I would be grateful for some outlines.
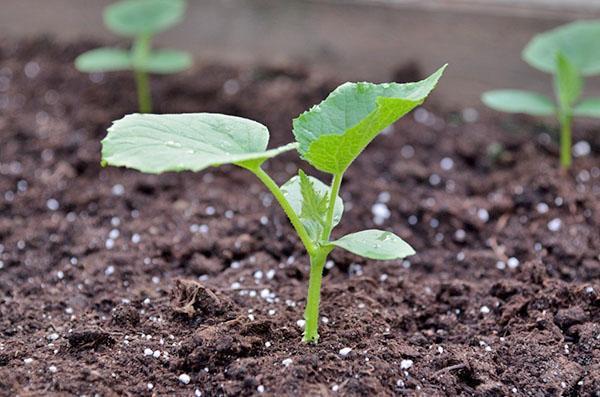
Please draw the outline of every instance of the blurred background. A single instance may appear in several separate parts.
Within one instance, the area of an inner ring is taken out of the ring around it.
[[[417,73],[427,74],[447,61],[451,65],[437,94],[444,106],[478,106],[480,93],[488,89],[503,87],[518,87],[548,92],[551,88],[549,77],[527,66],[520,58],[520,52],[533,35],[572,20],[600,17],[600,0],[315,0],[190,0],[188,14],[182,24],[156,37],[157,45],[169,45],[191,51],[199,64],[210,62],[235,62],[239,64],[286,64],[301,63],[334,73],[342,79],[382,81]],[[111,0],[0,0],[0,37],[20,38],[46,34],[64,41],[87,39],[114,41],[115,37],[103,25],[101,17],[103,9]],[[600,85],[591,78],[586,87],[590,92],[599,92]]]

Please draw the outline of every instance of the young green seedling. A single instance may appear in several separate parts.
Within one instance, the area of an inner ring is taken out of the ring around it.
[[[571,166],[571,126],[573,117],[593,117],[600,118],[600,98],[592,98],[581,100],[583,85],[583,76],[590,76],[600,74],[600,21],[581,21],[568,24],[547,32],[535,36],[524,49],[522,57],[530,66],[554,75],[554,87],[556,102],[541,94],[529,91],[517,90],[500,90],[488,91],[482,95],[482,101],[488,106],[496,110],[513,113],[523,113],[535,116],[555,116],[560,124],[560,162],[565,169]]]
[[[152,103],[148,77],[148,73],[165,74],[177,73],[190,67],[192,63],[191,56],[186,52],[175,50],[162,50],[152,51],[151,42],[154,35],[165,30],[181,21],[184,15],[186,4],[185,0],[124,0],[107,7],[104,12],[104,23],[112,31],[118,35],[133,39],[133,45],[129,51],[116,48],[105,47],[92,50],[82,54],[75,59],[75,65],[78,70],[89,73],[94,72],[106,72],[130,70],[134,72],[137,90],[139,108],[140,112],[145,113],[151,112]]]
[[[191,170],[199,171],[211,166],[234,164],[251,172],[264,184],[281,206],[296,231],[310,258],[310,270],[308,294],[305,312],[304,342],[317,342],[320,293],[323,268],[329,253],[338,247],[370,259],[387,260],[399,259],[414,254],[414,250],[399,237],[389,231],[365,230],[349,234],[337,239],[330,239],[332,230],[341,221],[344,205],[339,193],[344,173],[355,159],[380,132],[423,102],[436,85],[444,70],[444,66],[426,79],[416,83],[398,84],[345,83],[336,89],[323,101],[293,120],[293,131],[296,142],[272,149],[267,149],[269,134],[266,127],[254,121],[228,115],[205,113],[161,115],[129,115],[113,123],[102,143],[102,165],[124,166],[148,173]],[[262,165],[267,159],[294,149],[311,165],[321,171],[333,175],[330,187],[302,171],[280,186],[263,170]]]

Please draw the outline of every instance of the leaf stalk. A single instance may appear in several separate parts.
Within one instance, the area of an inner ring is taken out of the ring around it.
[[[310,238],[308,233],[297,215],[277,184],[260,166],[255,166],[257,167],[247,168],[247,169],[254,173],[268,189],[273,195],[280,205],[288,217],[294,228],[298,234],[305,248],[311,257],[317,253],[317,248]]]

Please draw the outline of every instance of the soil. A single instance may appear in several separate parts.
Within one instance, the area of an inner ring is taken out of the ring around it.
[[[334,252],[324,278],[319,345],[300,344],[302,316],[308,276],[308,260],[285,217],[259,182],[243,170],[228,166],[198,174],[188,173],[149,176],[130,170],[100,167],[100,141],[111,121],[136,110],[134,87],[129,74],[82,75],[71,67],[75,56],[95,43],[59,45],[46,38],[22,42],[0,41],[0,396],[201,396],[269,395],[420,396],[584,396],[600,394],[600,137],[597,124],[577,123],[574,140],[588,143],[592,153],[576,158],[570,172],[560,172],[551,130],[530,119],[467,110],[452,112],[431,101],[378,138],[348,172],[343,189],[347,212],[335,235],[375,227],[391,230],[410,242],[419,253],[405,261],[377,262],[364,260],[340,250]],[[291,141],[291,119],[323,98],[340,81],[300,65],[268,66],[250,69],[207,63],[175,76],[152,79],[157,112],[220,112],[254,118],[270,127],[273,146]],[[291,152],[269,162],[269,171],[281,184],[304,165]],[[409,65],[392,77],[413,79],[419,68]]]

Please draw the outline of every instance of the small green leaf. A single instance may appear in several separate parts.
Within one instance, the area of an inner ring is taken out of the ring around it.
[[[141,63],[134,66],[149,73],[164,74],[176,73],[189,68],[192,64],[192,58],[190,54],[186,52],[177,50],[160,50],[150,53],[149,56]]]
[[[256,165],[283,152],[295,149],[297,145],[291,144],[266,151],[269,137],[268,129],[261,124],[248,119],[220,114],[204,113],[170,114],[165,115],[143,114],[128,115],[113,123],[102,143],[102,160],[109,165],[127,167],[150,173],[157,173],[188,170],[199,171],[207,167],[230,163],[245,166]]]
[[[88,51],[78,56],[75,61],[75,65],[78,70],[85,73],[100,72],[106,72],[128,70],[132,69],[132,65],[129,52],[120,49],[104,47]]]
[[[545,96],[531,91],[515,90],[493,90],[483,94],[481,100],[490,108],[500,111],[512,113],[524,113],[536,116],[547,116],[554,115],[556,110],[553,101]]]
[[[314,242],[322,233],[325,228],[328,198],[328,193],[326,192],[321,193],[316,191],[313,183],[301,169],[299,172],[301,193],[303,199],[300,217],[303,221],[307,230]]]
[[[563,53],[583,76],[588,76],[600,73],[600,20],[592,20],[588,21],[577,21],[537,35],[530,41],[523,51],[522,58],[533,67],[548,73],[556,74],[556,56],[558,52]]]
[[[590,98],[582,101],[574,107],[573,111],[573,115],[576,116],[587,117],[600,118],[600,98]]]
[[[570,109],[580,96],[582,91],[583,81],[579,73],[575,67],[566,56],[559,52],[556,59],[557,67],[557,72],[555,76],[555,88],[561,109],[566,110]]]
[[[415,254],[414,250],[409,244],[393,233],[385,231],[371,229],[349,234],[337,240],[330,243],[330,244],[344,249],[357,255],[372,259],[385,260],[401,259]]]
[[[330,188],[318,179],[307,175],[301,170],[298,176],[293,177],[281,186],[281,191],[289,202],[295,212],[299,217],[313,241],[317,241],[321,236],[326,220],[327,206],[330,193]],[[342,199],[338,196],[336,199],[334,207],[333,228],[340,222],[344,208]]]
[[[108,28],[114,32],[121,35],[132,37],[140,35],[151,35],[165,30],[181,21],[184,15],[186,4],[185,0],[124,0],[106,7],[104,14],[104,21]]]
[[[436,85],[446,66],[445,65],[428,78],[419,82],[403,84],[391,83],[380,84],[364,83],[346,83],[337,88],[323,101],[295,119],[293,123],[293,132],[300,145],[299,151],[303,158],[319,170],[334,174],[343,173],[352,162],[382,130],[422,103]]]

